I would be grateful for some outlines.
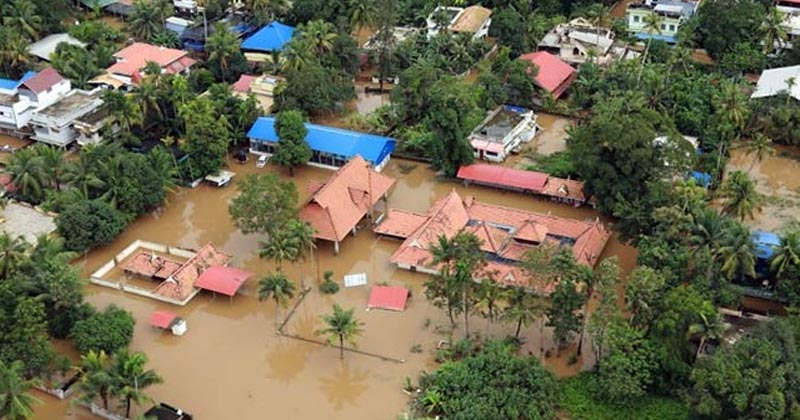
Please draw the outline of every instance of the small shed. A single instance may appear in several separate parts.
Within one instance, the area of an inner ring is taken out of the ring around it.
[[[205,270],[195,282],[195,287],[217,293],[223,294],[230,297],[234,296],[242,286],[247,279],[251,277],[253,273],[232,267],[218,265],[214,265]]]
[[[367,310],[376,309],[382,309],[394,311],[404,311],[410,293],[407,288],[396,286],[374,286],[372,289],[367,306]]]
[[[166,330],[166,329],[170,329],[173,335],[182,336],[187,330],[187,326],[186,321],[178,316],[178,315],[168,311],[159,310],[152,313],[151,315],[150,324],[154,327]]]
[[[228,185],[232,180],[236,173],[229,171],[221,170],[216,174],[210,174],[205,177],[205,180],[219,187],[223,187]]]

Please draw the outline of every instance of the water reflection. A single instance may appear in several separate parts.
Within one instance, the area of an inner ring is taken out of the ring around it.
[[[366,383],[368,376],[367,370],[356,367],[357,363],[349,363],[345,358],[340,364],[332,373],[330,376],[324,376],[320,378],[320,389],[327,398],[334,410],[339,411],[346,405],[357,406],[358,399],[368,387]],[[346,354],[345,357],[352,356]],[[349,364],[353,364],[352,368]]]

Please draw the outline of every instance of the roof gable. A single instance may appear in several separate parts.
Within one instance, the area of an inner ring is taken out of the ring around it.
[[[47,67],[47,68],[35,75],[20,83],[19,87],[24,87],[38,94],[51,88],[65,79],[56,71],[51,67]]]
[[[571,66],[557,57],[545,51],[541,51],[532,53],[524,54],[518,58],[528,61],[532,63],[538,68],[538,72],[535,78],[535,84],[553,94],[557,99],[564,92],[569,85],[576,72]]]
[[[252,50],[268,52],[281,51],[285,45],[291,40],[295,32],[295,28],[281,23],[277,21],[273,21],[242,42],[241,48],[245,50]]]

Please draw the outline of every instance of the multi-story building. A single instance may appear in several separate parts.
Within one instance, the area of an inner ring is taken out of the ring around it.
[[[469,138],[475,157],[481,159],[498,162],[502,162],[508,154],[518,151],[524,143],[531,141],[538,131],[534,112],[527,109],[510,106],[501,106],[491,112],[483,122],[473,130]]]
[[[607,65],[614,61],[637,58],[639,53],[632,50],[626,45],[615,41],[615,34],[610,29],[596,26],[583,18],[577,18],[567,23],[559,24],[544,36],[538,46],[539,51],[547,51],[573,66],[577,66],[587,61],[592,61],[601,65]]]
[[[680,26],[688,20],[697,10],[700,1],[662,0],[645,0],[641,2],[628,4],[626,15],[626,19],[629,31],[641,40],[653,39],[660,40],[673,44],[677,42],[677,34]],[[657,28],[648,28],[647,21],[650,15],[657,15],[659,20]]]
[[[71,88],[70,81],[62,77],[53,69],[49,67],[39,73],[29,72],[17,81],[0,79],[0,131],[19,134],[29,123],[36,112],[55,103],[69,92]]]
[[[426,18],[428,38],[431,38],[437,35],[443,30],[455,33],[466,33],[471,34],[476,39],[481,39],[488,35],[489,28],[491,24],[491,10],[481,6],[475,5],[466,8],[437,6],[435,10]]]

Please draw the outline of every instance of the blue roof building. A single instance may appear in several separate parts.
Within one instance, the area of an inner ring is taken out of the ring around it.
[[[307,123],[305,125],[308,131],[305,139],[314,154],[308,164],[333,169],[342,166],[355,156],[359,155],[372,164],[376,171],[380,171],[390,159],[390,155],[395,150],[396,140],[391,138],[341,129],[337,128]],[[248,132],[251,153],[272,155],[280,143],[274,126],[275,117],[259,117]]]
[[[0,77],[0,89],[9,90],[13,90],[17,89],[20,84],[29,79],[37,74],[36,72],[32,71],[28,71],[18,80],[4,79]]]
[[[242,51],[248,51],[256,53],[269,53],[282,50],[287,43],[291,40],[295,31],[294,27],[285,25],[277,21],[273,21],[256,32],[251,36],[247,38],[242,42],[241,47]]]
[[[781,243],[780,238],[777,234],[771,232],[759,231],[753,231],[751,236],[752,240],[755,245],[755,255],[760,260],[769,260],[774,254],[776,248],[780,246]]]
[[[710,185],[712,180],[712,175],[708,173],[696,171],[692,171],[689,175],[689,178],[694,180],[696,185],[701,186],[707,189]]]

